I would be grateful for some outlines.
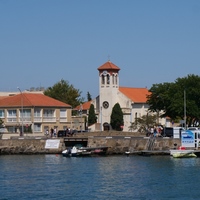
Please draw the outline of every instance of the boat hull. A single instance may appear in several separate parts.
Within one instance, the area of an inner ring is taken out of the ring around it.
[[[173,158],[196,158],[197,156],[193,153],[176,153],[172,154]]]
[[[177,150],[170,150],[170,155],[174,157],[175,158],[192,158],[197,157],[195,153],[194,155],[194,150],[188,150],[184,149],[184,150],[179,149]]]

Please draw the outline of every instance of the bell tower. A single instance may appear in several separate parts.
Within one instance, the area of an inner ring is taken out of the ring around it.
[[[101,124],[102,131],[105,124],[110,124],[110,118],[112,111],[113,106],[118,102],[118,98],[119,80],[119,72],[120,68],[118,67],[110,61],[108,61],[98,68],[99,74],[99,110],[100,112],[99,121]]]

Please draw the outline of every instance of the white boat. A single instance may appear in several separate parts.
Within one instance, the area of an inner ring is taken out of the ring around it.
[[[130,155],[130,151],[126,151],[125,154],[125,155],[129,156]]]
[[[79,148],[75,146],[71,147],[73,148],[69,148],[63,151],[62,150],[62,155],[65,157],[73,157],[82,156],[91,155],[91,152],[87,151],[83,149],[82,148],[82,147]]]
[[[192,150],[180,149],[176,150],[172,149],[174,150],[170,150],[170,155],[174,157],[175,158],[187,158],[198,157],[194,154],[194,150]]]

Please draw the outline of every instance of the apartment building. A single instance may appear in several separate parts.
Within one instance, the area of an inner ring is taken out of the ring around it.
[[[71,112],[72,114],[72,109],[71,105],[62,102],[44,95],[45,94],[39,93],[31,93],[26,91],[19,93],[14,93],[10,96],[6,95],[7,96],[0,96],[0,118],[3,122],[3,127],[5,132],[18,133],[30,132],[35,133],[44,133],[52,128],[58,130],[65,129],[72,126],[72,119]]]

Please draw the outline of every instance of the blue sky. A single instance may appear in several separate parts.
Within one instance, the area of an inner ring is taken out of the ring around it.
[[[145,87],[150,88],[154,83],[173,82],[178,78],[187,76],[189,74],[200,75],[200,0],[0,0],[0,64],[1,70],[0,87],[0,91],[17,91],[17,86],[24,90],[33,87],[51,87],[61,79],[67,80],[71,84],[82,92],[84,99],[89,91],[93,98],[99,94],[98,75],[97,68],[109,60],[120,67],[120,86],[135,87]]]

